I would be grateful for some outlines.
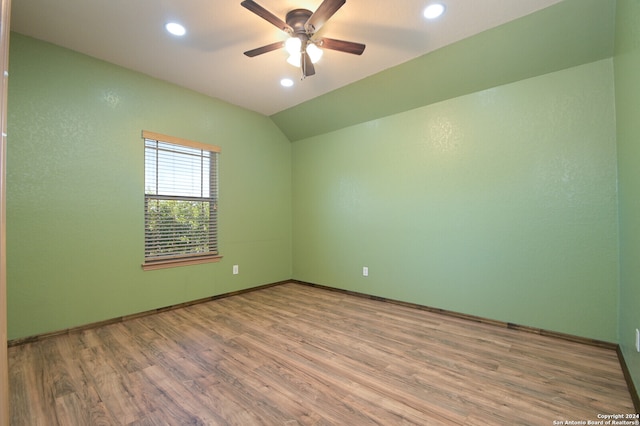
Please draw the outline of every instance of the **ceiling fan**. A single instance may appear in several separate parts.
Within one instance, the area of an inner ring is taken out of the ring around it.
[[[321,48],[339,51],[357,55],[361,55],[365,48],[364,44],[322,37],[316,37],[316,34],[325,23],[345,4],[347,0],[324,0],[314,13],[306,9],[295,9],[288,12],[284,21],[252,0],[243,0],[240,5],[279,28],[291,37],[287,40],[273,43],[244,52],[246,56],[253,57],[282,48],[286,49],[290,55],[288,62],[301,68],[303,78],[314,75],[315,71],[314,64],[322,54]]]

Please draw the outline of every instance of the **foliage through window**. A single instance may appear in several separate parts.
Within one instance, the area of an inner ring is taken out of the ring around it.
[[[143,136],[145,143],[145,262],[144,266],[162,263],[200,263],[195,261],[209,261],[218,257],[217,225],[218,203],[218,156],[220,151],[218,147],[144,131]]]

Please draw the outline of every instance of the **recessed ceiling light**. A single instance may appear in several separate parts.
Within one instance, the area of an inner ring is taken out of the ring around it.
[[[425,18],[430,19],[435,19],[439,17],[444,13],[445,7],[443,4],[438,3],[435,3],[431,4],[425,8],[423,14]]]
[[[185,27],[178,23],[172,22],[171,22],[165,25],[166,30],[170,33],[177,36],[182,36],[186,34],[186,30]]]
[[[292,87],[294,83],[292,79],[288,78],[283,78],[280,82],[280,84],[284,87]]]

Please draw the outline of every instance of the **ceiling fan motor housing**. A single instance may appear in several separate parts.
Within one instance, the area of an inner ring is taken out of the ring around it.
[[[292,28],[295,35],[298,36],[302,34],[308,37],[307,32],[305,28],[305,25],[313,13],[306,9],[294,9],[287,13],[286,18],[286,23]]]

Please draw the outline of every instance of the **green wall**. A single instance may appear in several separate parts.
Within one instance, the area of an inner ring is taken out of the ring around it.
[[[620,279],[619,342],[636,387],[640,389],[640,357],[635,348],[635,329],[640,327],[640,242],[640,66],[640,2],[636,0],[618,0],[617,5],[615,72],[619,184]]]
[[[71,327],[291,278],[291,144],[269,118],[86,56],[13,33],[11,37],[8,132],[9,136],[7,176],[8,336],[13,339]],[[223,260],[218,263],[142,272],[143,254],[143,129],[220,146],[220,243]],[[232,264],[240,265],[240,275],[232,275]]]
[[[613,342],[617,342],[618,272],[615,119],[612,59],[607,59],[482,91],[295,142],[293,146],[293,275],[295,279],[566,333]],[[369,266],[369,277],[362,277],[362,266]]]

